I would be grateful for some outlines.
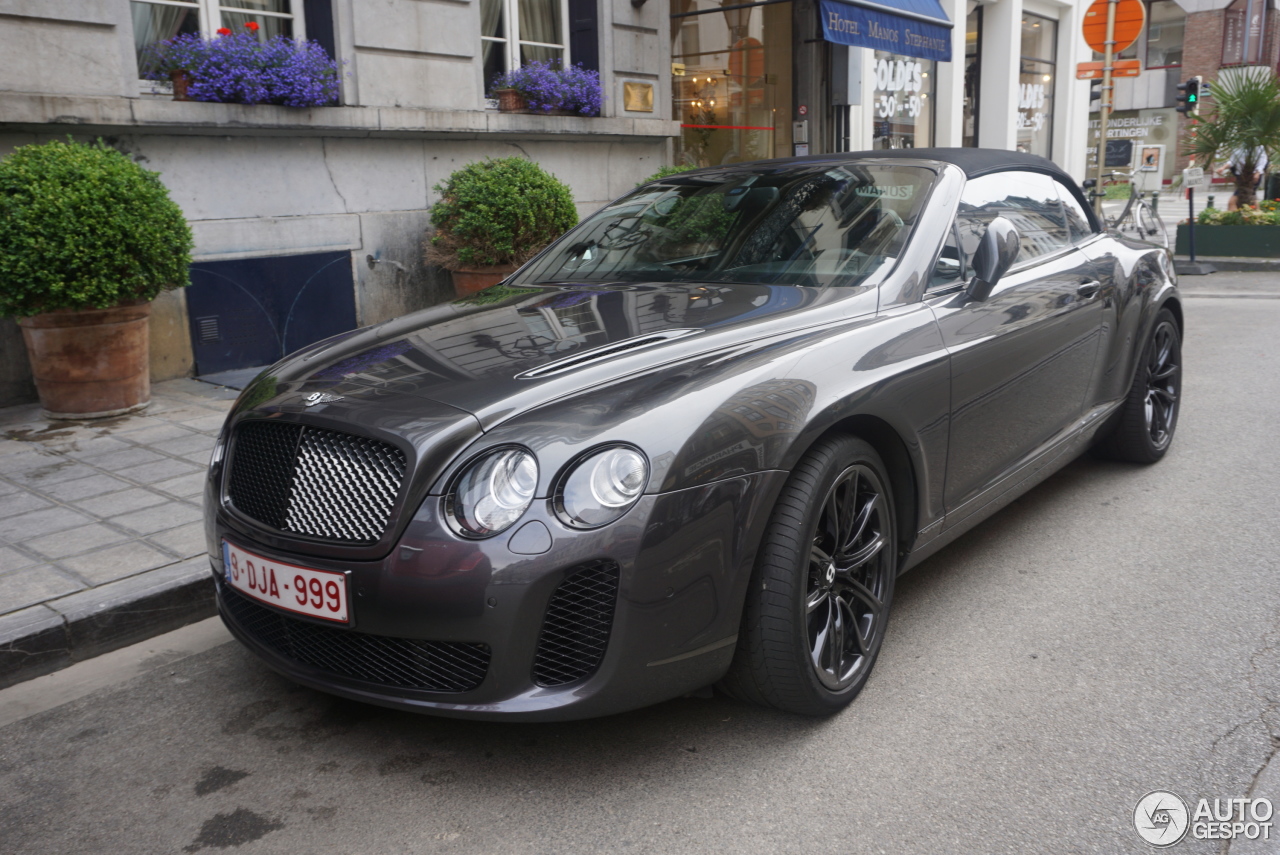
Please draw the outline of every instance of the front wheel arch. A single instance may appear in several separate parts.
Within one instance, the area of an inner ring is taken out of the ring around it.
[[[917,465],[898,431],[885,420],[871,414],[859,414],[844,418],[812,436],[808,442],[798,442],[788,449],[785,469],[789,471],[819,442],[834,435],[849,435],[867,442],[879,455],[886,468],[894,501],[894,508],[897,525],[898,568],[900,572],[916,539],[920,515]]]

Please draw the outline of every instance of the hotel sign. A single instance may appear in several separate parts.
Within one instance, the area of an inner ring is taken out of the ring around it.
[[[950,28],[940,24],[936,25],[831,0],[819,0],[824,38],[828,41],[843,45],[887,51],[896,54],[937,61],[952,61]]]

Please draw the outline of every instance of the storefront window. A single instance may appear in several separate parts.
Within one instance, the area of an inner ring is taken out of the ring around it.
[[[1186,13],[1173,0],[1157,0],[1150,5],[1147,32],[1147,68],[1175,67],[1182,65],[1182,57],[1186,18]]]
[[[1055,85],[1056,63],[1057,22],[1037,15],[1023,14],[1022,25],[1019,102],[1017,120],[1017,150],[1050,158],[1052,154],[1053,93]]]
[[[936,76],[935,62],[876,50],[872,107],[874,118],[873,147],[878,149],[927,147],[933,145],[934,133],[933,93]]]
[[[674,113],[682,125],[676,160],[679,164],[707,166],[791,155],[792,73],[791,2],[741,7],[724,9],[708,0],[675,0],[672,17]]]
[[[978,147],[978,128],[980,81],[981,51],[982,7],[977,7],[967,15],[965,47],[963,123],[962,142],[963,147]]]

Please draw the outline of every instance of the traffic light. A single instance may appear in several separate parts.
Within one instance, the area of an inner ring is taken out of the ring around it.
[[[1174,98],[1177,103],[1176,110],[1181,113],[1191,116],[1198,115],[1202,81],[1201,76],[1195,76],[1182,83],[1178,84],[1176,88],[1182,93]]]
[[[1102,89],[1103,79],[1094,79],[1090,83],[1089,111],[1092,112],[1095,108],[1093,102],[1098,101],[1099,103],[1098,108],[1100,109],[1101,105]]]

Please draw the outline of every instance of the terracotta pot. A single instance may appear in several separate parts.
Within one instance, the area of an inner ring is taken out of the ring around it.
[[[75,419],[108,417],[141,409],[150,402],[148,302],[135,302],[107,309],[72,310],[52,312],[19,319],[41,403],[47,417]]]
[[[494,96],[498,99],[499,110],[505,112],[512,112],[523,111],[527,109],[527,104],[524,95],[517,90],[513,89],[501,89],[493,91]]]
[[[170,79],[172,83],[173,96],[173,100],[180,101],[189,101],[188,90],[191,83],[192,79],[188,71],[180,69],[170,72]]]
[[[456,296],[465,297],[497,284],[511,274],[516,268],[512,265],[503,265],[487,267],[455,270],[450,271]]]

